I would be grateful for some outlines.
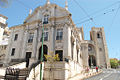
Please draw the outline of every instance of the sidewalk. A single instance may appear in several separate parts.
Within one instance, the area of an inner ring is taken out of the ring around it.
[[[103,70],[99,70],[97,73],[95,69],[92,70],[91,69],[89,73],[85,73],[83,78],[79,79],[81,80],[94,76],[101,73],[102,71]]]
[[[91,69],[90,68],[89,73],[86,73],[84,72],[80,74],[78,74],[68,80],[85,80],[83,79],[88,78],[98,74],[102,72],[102,70],[99,70],[97,73],[95,69]]]

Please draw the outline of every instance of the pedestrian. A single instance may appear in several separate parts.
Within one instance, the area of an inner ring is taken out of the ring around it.
[[[96,65],[96,72],[98,72],[98,67]]]
[[[89,71],[89,67],[87,67],[86,70],[87,74]]]

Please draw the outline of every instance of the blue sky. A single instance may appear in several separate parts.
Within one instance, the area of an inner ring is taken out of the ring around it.
[[[88,40],[89,40],[90,35],[89,32],[93,26],[96,27],[104,27],[105,32],[106,36],[107,46],[108,44],[109,57],[112,58],[116,58],[120,59],[120,46],[119,48],[120,42],[120,36],[119,38],[120,32],[120,13],[120,2],[117,0],[68,0],[68,9],[71,14],[72,14],[72,18],[77,27],[79,27],[83,26],[84,28],[85,39]],[[39,6],[43,6],[46,2],[46,0],[8,0],[11,1],[8,7],[7,5],[7,8],[1,8],[0,6],[0,14],[2,14],[8,17],[7,23],[8,21],[8,27],[14,26],[15,25],[22,24],[26,17],[28,16],[29,10],[30,9],[34,10],[35,8]],[[65,6],[65,0],[50,0],[51,3],[55,3],[60,6],[63,7]],[[93,20],[92,22],[90,19],[91,17]],[[75,3],[78,2],[77,4]]]

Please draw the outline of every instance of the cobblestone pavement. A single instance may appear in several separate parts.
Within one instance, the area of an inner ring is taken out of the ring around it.
[[[110,69],[103,69],[103,72],[95,76],[91,77],[87,79],[83,79],[86,80],[120,80],[120,70]]]

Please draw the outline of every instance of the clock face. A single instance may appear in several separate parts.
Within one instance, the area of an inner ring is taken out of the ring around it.
[[[88,48],[88,51],[92,51],[92,47],[90,45]]]

